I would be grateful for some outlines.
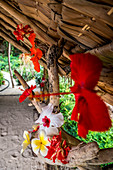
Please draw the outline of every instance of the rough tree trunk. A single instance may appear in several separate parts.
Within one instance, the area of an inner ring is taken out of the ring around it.
[[[61,49],[55,45],[54,45],[50,46],[50,47],[47,53],[47,67],[48,71],[49,87],[49,93],[58,93],[59,91],[59,79],[58,75],[57,60],[58,58],[61,54]],[[51,96],[50,99],[50,103],[51,103],[56,107],[60,106],[59,105],[59,96]]]

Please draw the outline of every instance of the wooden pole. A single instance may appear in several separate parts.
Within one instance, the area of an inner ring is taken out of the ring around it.
[[[9,69],[11,81],[12,85],[12,88],[14,88],[13,77],[10,63],[10,58],[11,48],[11,44],[9,42],[8,47],[8,59]]]
[[[54,45],[50,46],[50,47],[47,54],[47,67],[48,71],[49,83],[49,92],[52,93],[59,93],[59,81],[58,72],[57,63],[58,47]],[[54,104],[53,105],[58,107],[59,105],[59,96],[50,96],[50,103]]]

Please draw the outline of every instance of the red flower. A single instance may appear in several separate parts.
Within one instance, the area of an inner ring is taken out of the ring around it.
[[[32,45],[33,50],[35,46],[35,42],[34,41],[36,37],[36,34],[35,33],[31,33],[28,39],[29,39],[29,40]],[[30,51],[32,52],[31,48]],[[30,55],[32,55],[35,53],[33,52],[34,53]]]
[[[89,130],[96,131],[104,131],[108,130],[111,126],[111,122],[106,105],[104,103],[100,98],[100,97],[96,95],[93,90],[97,83],[99,79],[100,73],[102,68],[102,64],[100,60],[95,56],[88,53],[86,54],[78,54],[70,55],[71,61],[71,76],[74,81],[75,81],[75,84],[72,88],[71,86],[71,91],[74,93],[76,101],[76,104],[73,110],[72,114],[71,119],[77,121],[78,123],[78,135],[85,138]]]
[[[23,41],[23,38],[25,34],[30,34],[34,32],[29,25],[26,25],[24,28],[22,24],[18,24],[20,25],[17,25],[16,31],[13,32],[18,41],[21,40]]]
[[[36,84],[35,86],[31,85],[31,87],[25,90],[21,96],[20,95],[19,100],[20,104],[22,102],[32,93],[33,89],[37,88],[36,87]]]
[[[23,29],[25,33],[26,34],[30,34],[34,33],[33,29],[28,25],[25,25],[23,28]]]
[[[44,157],[52,160],[53,160],[54,164],[56,159],[60,160],[63,164],[69,163],[66,161],[66,159],[67,158],[70,148],[70,147],[66,145],[66,141],[64,141],[66,140],[62,141],[61,132],[60,130],[59,135],[57,135],[53,136],[52,140],[50,141],[51,145],[46,147],[48,148],[48,152],[46,156]]]
[[[42,120],[43,123],[44,121],[43,126],[46,127],[46,126],[49,127],[50,125],[50,120],[46,115]]]
[[[43,75],[42,80],[41,84],[40,82],[40,87],[44,87],[45,83],[45,79]]]
[[[42,56],[42,51],[41,50],[37,48],[37,49],[32,47],[30,50],[31,51],[31,55],[33,55],[33,54],[35,55],[31,58],[31,62],[32,61],[34,65],[34,69],[38,72],[40,71],[40,66],[38,61]]]

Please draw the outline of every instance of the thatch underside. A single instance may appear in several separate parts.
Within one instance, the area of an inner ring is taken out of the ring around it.
[[[55,45],[60,44],[60,40],[64,43],[62,55],[58,59],[58,70],[60,75],[70,76],[70,61],[69,54],[85,52],[89,52],[98,56],[102,60],[103,64],[103,70],[97,88],[105,101],[113,105],[113,0],[90,0],[92,1],[84,0],[25,0],[0,0],[0,37],[8,41],[13,45],[25,53],[29,53],[29,49],[32,47],[26,36],[23,43],[23,41],[17,41],[13,33],[16,28],[17,24],[23,23],[25,25],[30,25],[36,34],[37,47],[41,48],[46,55],[46,53],[50,45],[55,44]],[[40,61],[40,64],[47,68],[47,64],[45,54]]]

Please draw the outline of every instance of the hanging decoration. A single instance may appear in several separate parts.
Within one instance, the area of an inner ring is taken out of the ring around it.
[[[32,63],[33,61],[34,69],[38,72],[40,72],[40,66],[38,60],[40,60],[43,54],[41,50],[40,49],[35,47],[35,41],[36,35],[32,29],[29,25],[27,25],[23,27],[23,26],[24,25],[20,24],[18,25],[17,26],[16,31],[13,32],[18,41],[20,40],[24,41],[24,39],[23,39],[25,35],[28,35],[28,38],[32,46],[32,48],[30,50],[31,54],[29,55],[33,56],[31,59]]]
[[[102,64],[100,60],[95,56],[89,53],[85,54],[76,54],[70,55],[71,63],[71,77],[75,82],[75,84],[72,88],[71,86],[71,91],[73,92],[75,96],[76,104],[74,108],[72,113],[71,120],[74,120],[78,122],[78,135],[84,138],[86,138],[86,136],[89,130],[94,131],[98,131],[100,132],[108,130],[111,126],[111,122],[107,108],[107,106],[105,104],[97,94],[95,93],[94,88],[96,86],[99,79],[100,73],[102,68]]]

